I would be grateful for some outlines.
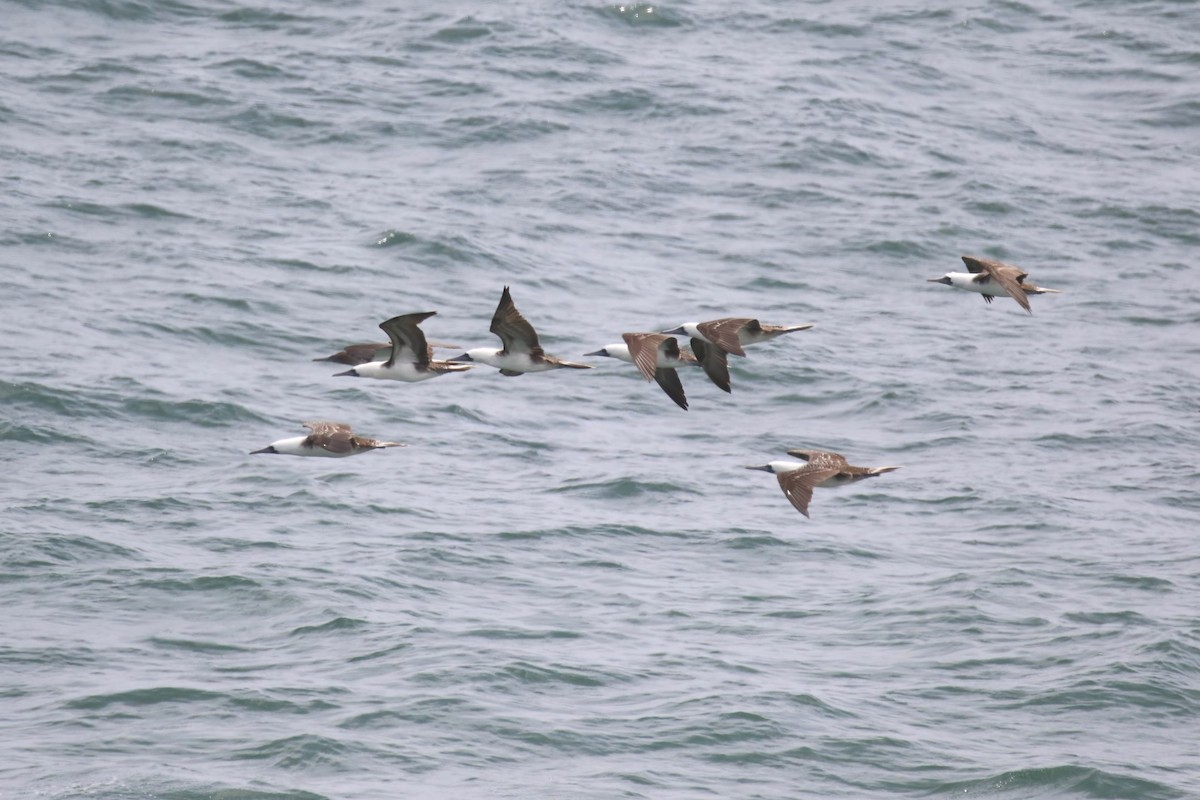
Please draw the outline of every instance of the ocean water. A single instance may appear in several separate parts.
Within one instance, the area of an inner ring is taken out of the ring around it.
[[[1200,798],[1200,208],[1200,12],[1192,1],[747,2],[423,4],[369,0],[0,0],[0,434],[5,454],[0,490],[0,798],[215,800],[454,798]],[[382,335],[376,324],[398,313],[438,311],[423,327],[431,339],[467,347],[496,345],[487,325],[505,284],[549,352],[574,361],[630,332],[731,315],[816,325],[733,358],[730,396],[688,371],[686,413],[625,363],[507,378],[486,367],[413,385],[330,376],[342,367],[310,360]],[[868,482],[816,493],[808,520],[791,508],[772,475],[743,469],[798,447],[835,449],[857,464],[903,466]],[[1033,313],[933,283],[966,253],[1005,259],[1063,294],[1032,297]],[[316,418],[409,446],[338,461],[248,455]]]

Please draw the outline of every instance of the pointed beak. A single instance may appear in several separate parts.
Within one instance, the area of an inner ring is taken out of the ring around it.
[[[680,326],[673,329],[662,331],[660,332],[667,335],[687,335],[682,326]]]
[[[602,348],[602,349],[595,351],[583,354],[585,358],[586,357],[608,357],[609,355],[606,348]]]
[[[468,353],[464,353],[460,355],[446,360],[454,362],[473,362],[474,360]]]
[[[759,465],[745,466],[744,468],[752,470],[757,470],[769,472],[773,472],[769,464],[764,465]]]
[[[248,454],[260,454],[264,453],[273,454],[277,452],[273,449],[273,444],[266,447],[258,450],[252,451]]]
[[[360,377],[356,370],[352,368],[352,369],[342,372],[333,374],[334,377],[343,376],[347,376]]]
[[[934,282],[949,285],[952,283],[949,277],[944,276],[937,278],[927,279],[927,282]]]

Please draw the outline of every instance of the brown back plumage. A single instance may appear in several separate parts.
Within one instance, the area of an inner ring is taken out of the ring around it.
[[[360,343],[348,345],[342,350],[330,356],[313,359],[315,361],[325,361],[339,363],[351,366],[355,366],[377,360],[381,360],[380,351],[389,351],[391,347],[390,341],[383,343]]]
[[[749,325],[758,325],[758,321],[751,318],[722,318],[720,319],[697,323],[697,329],[713,344],[725,351],[742,357],[746,355],[741,343],[739,334],[742,329]]]
[[[899,469],[895,466],[877,467],[862,467],[850,465],[843,455],[831,451],[791,449],[787,453],[806,462],[805,466],[793,471],[777,474],[778,481],[786,496],[801,513],[808,517],[808,506],[811,500],[813,489],[836,477],[839,482],[852,482]]]
[[[383,441],[354,435],[350,425],[325,421],[309,421],[302,425],[311,431],[302,446],[310,448],[318,447],[333,453],[349,453],[361,450],[406,446],[401,443]]]
[[[993,280],[1000,286],[1029,313],[1033,313],[1023,283],[1027,277],[1027,272],[1020,268],[997,260],[963,255],[962,260],[970,272],[978,276],[973,280],[981,285]],[[992,302],[992,297],[984,294],[984,299],[988,302]]]

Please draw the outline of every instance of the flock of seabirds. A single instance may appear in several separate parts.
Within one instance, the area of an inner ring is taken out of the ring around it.
[[[330,356],[313,360],[346,364],[352,368],[334,375],[413,382],[471,369],[476,363],[494,367],[507,377],[562,368],[591,369],[593,365],[568,361],[543,352],[535,329],[517,309],[506,285],[489,328],[501,340],[502,348],[474,348],[454,358],[439,360],[433,357],[434,347],[453,348],[458,346],[428,342],[419,325],[437,312],[410,313],[394,317],[379,324],[391,341],[354,344]],[[731,392],[728,355],[746,356],[744,347],[814,327],[810,325],[769,325],[752,318],[723,318],[702,322],[688,322],[668,331],[624,333],[623,343],[611,344],[584,356],[610,357],[636,365],[646,380],[653,380],[684,411],[689,407],[677,369],[699,366],[713,383],[726,392]],[[806,518],[814,488],[838,487],[896,470],[898,466],[864,467],[850,465],[841,454],[826,451],[793,449],[786,452],[802,461],[775,461],[747,468],[774,473],[787,499]],[[1031,315],[1029,295],[1060,292],[1027,282],[1027,271],[994,259],[961,256],[969,272],[951,272],[930,281],[981,294],[989,304],[996,297],[1010,297]],[[349,425],[325,421],[303,422],[310,434],[278,440],[252,454],[265,453],[317,457],[343,457],[404,444],[358,436]],[[676,336],[689,336],[691,352],[679,345]]]

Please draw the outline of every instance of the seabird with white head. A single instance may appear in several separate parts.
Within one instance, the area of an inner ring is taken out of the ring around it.
[[[929,282],[937,282],[957,288],[980,293],[986,302],[991,303],[994,297],[1011,296],[1023,309],[1032,314],[1028,296],[1046,293],[1061,293],[1060,290],[1041,287],[1025,282],[1028,274],[1024,269],[996,260],[965,255],[961,257],[970,272],[950,272],[939,278],[928,279]]]
[[[377,449],[406,446],[401,443],[383,441],[354,435],[351,426],[345,424],[322,421],[303,422],[303,426],[311,431],[309,435],[278,440],[264,448],[250,452],[253,454],[279,454],[312,457],[345,457],[355,455]]]
[[[754,318],[722,318],[703,322],[686,322],[675,328],[662,332],[669,335],[688,335],[693,341],[693,346],[696,340],[713,345],[728,353],[745,357],[744,346],[764,342],[788,333],[810,329],[814,326],[810,324],[789,326],[781,325],[767,325]]]
[[[349,376],[410,382],[422,381],[452,372],[469,370],[471,365],[432,360],[432,350],[419,326],[422,321],[436,314],[436,312],[418,312],[394,317],[381,323],[379,327],[389,335],[391,346],[387,360],[362,363],[334,376]]]
[[[746,468],[765,471],[775,474],[785,495],[796,509],[805,516],[809,518],[808,507],[815,487],[832,488],[845,485],[898,469],[898,466],[873,467],[850,466],[842,455],[827,451],[792,449],[787,453],[803,460],[799,462],[777,460],[761,465]]]
[[[448,361],[455,362],[478,362],[497,368],[504,376],[515,376],[530,372],[539,372],[562,368],[591,369],[591,365],[566,361],[545,353],[540,345],[537,333],[531,325],[516,308],[511,296],[509,287],[505,286],[491,322],[490,331],[500,338],[504,348],[474,348]]]
[[[680,367],[697,365],[697,359],[689,353],[680,349],[676,340],[668,335],[657,333],[624,333],[624,344],[610,344],[585,356],[613,357],[626,362],[635,364],[647,380],[654,380],[673,401],[684,410],[688,410],[688,403],[677,370]]]

